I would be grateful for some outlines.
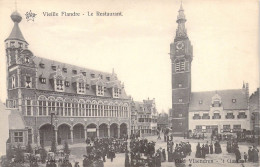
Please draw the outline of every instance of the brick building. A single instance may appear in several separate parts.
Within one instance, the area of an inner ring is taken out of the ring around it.
[[[72,143],[85,141],[86,137],[105,137],[109,136],[114,137],[130,134],[130,109],[131,99],[127,96],[123,85],[118,79],[115,73],[107,73],[80,67],[43,58],[35,56],[28,48],[29,43],[25,40],[19,27],[22,17],[18,12],[14,12],[11,16],[14,26],[9,37],[5,40],[7,64],[7,84],[8,98],[6,102],[7,107],[12,110],[13,116],[22,124],[21,129],[13,129],[10,138],[12,143],[21,144],[33,143],[38,144],[43,143],[48,146],[54,137],[58,144],[62,144],[66,140]],[[13,121],[9,124],[16,125]]]
[[[132,123],[131,126],[131,130],[132,134],[135,133],[135,134],[138,133],[142,136],[156,135],[157,131],[157,119],[158,115],[155,103],[155,99],[149,100],[149,97],[148,100],[143,100],[143,102],[132,101],[131,106],[131,119]]]
[[[187,34],[185,26],[186,19],[182,5],[181,5],[177,19],[178,26],[176,31],[176,35],[173,42],[170,45],[170,54],[172,69],[172,109],[170,112],[170,117],[173,134],[181,136],[190,130],[194,132],[206,132],[211,133],[214,129],[219,133],[241,131],[241,129],[250,130],[250,120],[248,84],[244,85],[242,89],[232,90],[222,90],[203,92],[191,92],[191,68],[193,57],[193,48]]]

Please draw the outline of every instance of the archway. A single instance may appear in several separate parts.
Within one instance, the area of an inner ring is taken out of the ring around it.
[[[55,136],[54,129],[54,125],[52,129],[51,124],[46,124],[42,126],[39,129],[40,138],[40,142],[41,146],[43,144],[45,146],[50,146],[51,144],[52,138],[53,140]]]
[[[74,126],[73,129],[73,142],[76,143],[84,142],[85,138],[84,130],[84,126],[82,124],[78,124]]]
[[[95,139],[93,138],[97,137],[97,126],[95,124],[91,124],[87,126],[87,134],[88,138]]]
[[[120,138],[126,138],[128,133],[127,132],[127,124],[123,123],[120,125]]]
[[[104,123],[100,125],[99,128],[99,136],[100,138],[107,137],[108,137],[108,125]]]
[[[118,125],[115,123],[114,123],[110,125],[110,137],[117,138],[118,138]]]
[[[59,145],[64,143],[66,140],[68,143],[70,138],[71,140],[70,131],[70,126],[66,124],[61,124],[58,128],[58,141],[57,141]]]

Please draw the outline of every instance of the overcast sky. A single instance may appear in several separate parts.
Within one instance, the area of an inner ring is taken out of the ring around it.
[[[171,63],[169,53],[169,47],[174,38],[177,25],[176,20],[181,0],[115,0],[87,1],[73,0],[53,1],[45,0],[39,1],[17,0],[18,11],[22,15],[23,19],[19,25],[22,32],[29,45],[29,49],[37,56],[107,72],[112,72],[113,67],[120,80],[124,83],[127,94],[132,96],[137,101],[149,98],[156,98],[156,104],[159,111],[163,110],[167,111],[171,106]],[[224,89],[238,89],[242,87],[243,81],[249,82],[250,92],[254,92],[259,85],[258,50],[258,6],[258,0],[183,0],[183,6],[187,21],[186,24],[187,32],[193,46],[194,58],[192,64],[192,91],[202,91]],[[0,48],[0,97],[3,102],[6,98],[6,65],[4,41],[10,33],[13,25],[10,15],[15,10],[14,0],[0,0],[0,40],[2,44]],[[59,13],[63,11],[84,13],[100,11],[115,12],[123,12],[123,17],[104,17],[97,16],[89,17],[85,16],[75,17],[49,17],[43,16],[43,12],[55,12]],[[31,11],[37,14],[34,21],[26,21],[24,13]]]

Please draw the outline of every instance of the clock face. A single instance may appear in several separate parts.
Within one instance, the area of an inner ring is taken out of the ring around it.
[[[177,50],[183,49],[184,47],[184,43],[182,42],[177,42],[176,47]]]

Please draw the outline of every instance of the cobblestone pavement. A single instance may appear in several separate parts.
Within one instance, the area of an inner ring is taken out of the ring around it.
[[[182,167],[189,167],[190,164],[193,167],[220,167],[218,166],[227,167],[259,167],[259,163],[232,163],[235,159],[235,155],[226,152],[226,142],[222,142],[221,145],[222,150],[223,154],[212,154],[206,155],[206,159],[195,158],[195,156],[196,146],[198,142],[202,143],[202,144],[207,142],[207,141],[211,142],[208,140],[199,140],[191,139],[187,140],[180,137],[175,137],[174,139],[174,143],[180,143],[181,141],[185,142],[189,141],[192,147],[192,152],[190,156],[186,157],[185,162],[186,160],[185,164],[179,165]],[[76,161],[80,163],[80,166],[82,166],[83,156],[86,152],[85,150],[86,144],[84,143],[80,143],[78,144],[74,144],[69,146],[71,150],[71,154],[70,159],[73,165]],[[111,163],[109,159],[106,159],[106,161],[104,164],[105,167],[124,167],[125,158],[125,154],[116,154],[116,158]],[[156,149],[161,148],[159,147],[166,149],[166,142],[163,141],[163,137],[161,140],[157,140],[157,136],[151,136],[146,138],[148,139],[148,140],[157,142],[156,143]],[[242,157],[244,157],[242,153],[247,152],[249,144],[245,143],[239,144],[239,146]],[[174,162],[163,162],[161,167],[173,167],[175,166]],[[258,149],[260,150],[259,146]]]

